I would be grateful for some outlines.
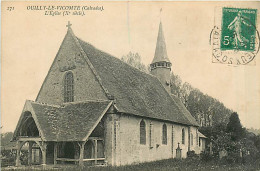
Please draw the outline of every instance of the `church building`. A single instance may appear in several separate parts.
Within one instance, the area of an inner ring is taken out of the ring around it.
[[[196,121],[178,98],[170,93],[170,75],[172,64],[168,57],[162,25],[160,21],[154,58],[151,64],[151,74],[145,73],[98,49],[74,35],[71,24],[67,24],[68,30],[55,58],[43,83],[35,101],[26,100],[12,140],[17,142],[17,154],[16,165],[20,166],[20,150],[24,144],[29,145],[28,164],[63,164],[70,163],[82,165],[106,165],[117,166],[173,158],[185,158],[189,150],[200,154],[198,125]]]

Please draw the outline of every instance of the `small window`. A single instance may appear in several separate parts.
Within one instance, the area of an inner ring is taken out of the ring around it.
[[[162,131],[162,144],[165,144],[166,146],[167,142],[167,128],[166,124],[163,124]]]
[[[146,144],[146,126],[144,121],[142,120],[140,123],[140,144]]]
[[[65,76],[64,83],[64,102],[73,102],[74,100],[74,82],[73,73],[71,72],[67,72]]]
[[[191,141],[190,139],[191,145],[192,147],[193,145],[193,134],[191,133],[190,137]]]
[[[182,144],[185,144],[185,131],[183,127],[182,132]]]
[[[150,148],[153,148],[153,125],[154,124],[150,123],[149,136],[149,144]]]

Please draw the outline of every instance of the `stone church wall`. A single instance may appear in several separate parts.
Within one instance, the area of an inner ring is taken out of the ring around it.
[[[94,100],[101,99],[107,99],[102,88],[101,87],[94,75],[84,58],[70,33],[67,33],[54,61],[44,82],[36,100],[36,101],[45,103],[54,104],[59,104],[63,103],[64,99],[64,85],[63,83],[66,72],[72,72],[74,77],[74,101]]]
[[[117,166],[122,165],[159,160],[171,158],[176,158],[176,149],[178,146],[178,142],[180,143],[180,147],[182,150],[182,157],[186,158],[187,153],[188,149],[188,126],[184,126],[182,125],[162,122],[157,120],[143,119],[145,123],[146,127],[146,145],[140,144],[140,123],[142,118],[129,115],[119,115],[113,114],[113,117],[111,114],[107,116],[106,137],[105,141],[106,155],[107,161],[109,165]],[[199,149],[196,140],[196,134],[197,128],[193,127],[190,127],[190,131],[193,135],[193,144],[190,148],[190,150],[194,150],[199,154]],[[162,144],[162,128],[164,123],[166,124],[167,128],[167,144]],[[182,131],[183,127],[185,131],[185,144],[182,144]],[[151,135],[150,132],[150,123],[151,125]]]

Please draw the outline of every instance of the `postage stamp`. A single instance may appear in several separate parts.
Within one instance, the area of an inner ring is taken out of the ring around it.
[[[229,8],[231,7],[217,7],[215,11],[215,26],[211,34],[212,54],[213,58],[212,62],[222,63],[226,64],[235,65],[244,65],[249,64],[254,65],[255,61],[254,59],[259,50],[259,34],[256,27],[257,25],[257,10],[255,9]]]

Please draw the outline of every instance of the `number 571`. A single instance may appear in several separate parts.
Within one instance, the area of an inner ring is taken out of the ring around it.
[[[13,11],[14,9],[14,7],[7,7],[8,12],[9,11]]]

